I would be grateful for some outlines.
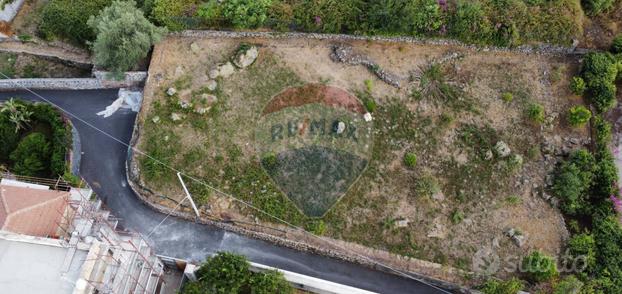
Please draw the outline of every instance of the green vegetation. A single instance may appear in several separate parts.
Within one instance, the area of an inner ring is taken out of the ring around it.
[[[502,94],[501,98],[506,102],[508,102],[508,103],[513,101],[513,94],[509,92],[506,92]]]
[[[71,135],[60,115],[53,107],[47,104],[35,103],[27,103],[20,100],[12,99],[3,104],[0,108],[0,142],[4,142],[0,148],[0,164],[4,164],[12,171],[20,175],[43,177],[55,177],[65,174],[66,170],[65,160],[66,150],[71,141]]]
[[[151,47],[154,43],[158,42],[166,30],[161,28],[157,28],[144,17],[142,11],[136,8],[134,1],[114,1],[110,6],[105,8],[98,16],[91,16],[88,22],[89,27],[96,33],[97,37],[92,45],[94,56],[95,65],[114,71],[118,75],[125,71],[129,70],[140,60],[146,57]]]
[[[409,168],[413,168],[416,164],[417,162],[417,158],[416,154],[408,152],[404,155],[404,165]]]
[[[585,106],[579,105],[578,106],[574,106],[569,110],[568,117],[569,124],[576,127],[577,126],[581,126],[588,122],[591,119],[592,115],[591,111],[586,108]]]
[[[571,255],[577,257],[584,256],[585,260],[585,264],[589,269],[593,268],[596,264],[596,243],[593,236],[590,234],[584,233],[573,235],[568,242],[567,246]]]
[[[205,22],[209,24],[220,24],[242,29],[247,28],[256,28],[265,24],[268,18],[268,11],[272,4],[272,0],[235,0],[225,1],[209,0],[202,4],[196,14]]]
[[[612,8],[615,1],[616,0],[582,0],[582,4],[586,11],[588,15],[598,15]]]
[[[611,52],[615,54],[619,54],[622,53],[622,34],[620,34],[614,38],[611,48]]]
[[[583,287],[583,283],[574,276],[572,275],[571,275],[566,277],[557,283],[554,288],[553,294],[561,294],[576,293],[580,293],[581,288]]]
[[[523,282],[517,278],[513,278],[506,281],[501,281],[494,279],[488,280],[485,284],[480,287],[480,291],[485,294],[515,294],[522,290],[524,286]]]
[[[535,123],[540,124],[544,122],[545,120],[545,111],[543,106],[539,104],[535,103],[531,103],[527,108],[526,113],[528,119]]]
[[[284,279],[282,274],[277,271],[269,271],[257,273],[250,270],[250,265],[244,256],[225,252],[221,252],[216,255],[207,258],[206,262],[202,264],[196,273],[198,281],[185,284],[180,293],[187,294],[212,293],[216,294],[241,293],[253,293],[262,294],[275,293],[288,294],[294,292],[292,286]]]
[[[585,56],[582,67],[582,76],[586,83],[587,87],[588,98],[598,112],[604,112],[613,107],[616,103],[616,90],[615,81],[618,73],[617,62],[613,55],[609,53],[590,53]]]
[[[530,279],[534,281],[539,282],[547,281],[554,277],[558,275],[557,269],[554,259],[538,251],[535,251],[528,255],[524,257],[522,263],[522,269],[524,269]]]
[[[553,194],[562,200],[561,207],[564,212],[570,215],[585,214],[589,214],[589,207],[588,202],[590,189],[592,186],[596,169],[594,157],[586,150],[582,149],[572,154],[569,160],[564,162],[558,167],[552,188]]]
[[[50,0],[43,8],[38,28],[41,34],[47,39],[59,38],[67,40],[77,45],[84,46],[86,42],[95,40],[96,35],[92,28],[87,25],[89,18],[96,15],[105,7],[111,4],[113,0]]]
[[[582,77],[581,77],[575,76],[577,77],[573,77],[573,78],[570,85],[571,91],[576,95],[582,96],[585,92],[587,87],[585,82]]]

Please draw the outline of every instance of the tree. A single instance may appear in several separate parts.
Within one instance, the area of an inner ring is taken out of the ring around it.
[[[589,203],[589,192],[594,180],[596,168],[594,156],[586,150],[582,149],[577,151],[572,154],[568,161],[562,163],[558,169],[553,180],[552,193],[562,201],[561,207],[564,212],[571,215],[584,214],[588,214],[590,206]]]
[[[87,24],[96,32],[97,37],[93,45],[94,59],[96,65],[109,69],[119,74],[130,69],[141,59],[146,57],[152,45],[160,40],[166,29],[156,27],[145,18],[142,11],[137,9],[133,1],[116,1],[106,8],[96,17],[91,17]]]
[[[576,278],[575,276],[571,275],[566,277],[557,284],[554,288],[554,290],[553,294],[578,294],[582,287],[583,287],[583,283]]]
[[[588,270],[592,270],[596,264],[596,244],[594,239],[592,235],[584,233],[582,234],[574,235],[568,242],[567,246],[571,255],[575,257],[583,256],[585,259],[585,265]]]
[[[38,177],[46,176],[45,171],[49,163],[50,151],[50,145],[43,134],[39,133],[32,133],[22,139],[15,150],[11,153],[10,158],[14,163],[13,170],[16,174],[26,176],[40,176]]]
[[[0,142],[2,142],[0,145],[0,163],[5,163],[8,161],[10,153],[15,149],[18,144],[20,135],[15,132],[15,128],[13,123],[9,121],[8,115],[0,112]]]
[[[529,255],[524,258],[522,262],[522,268],[528,275],[530,279],[536,282],[541,282],[546,281],[558,275],[557,267],[554,260],[550,257],[538,251],[534,251]]]
[[[204,286],[209,288],[211,293],[237,293],[246,285],[250,282],[250,277],[251,273],[249,269],[249,264],[244,256],[226,252],[221,252],[216,255],[208,258],[206,262],[198,269],[197,274],[198,278]]]
[[[14,124],[15,128],[15,134],[26,127],[30,121],[30,119],[32,112],[27,109],[26,105],[18,101],[13,98],[12,97],[9,101],[5,102],[3,106],[0,108],[0,112],[8,114],[8,118],[10,122]]]

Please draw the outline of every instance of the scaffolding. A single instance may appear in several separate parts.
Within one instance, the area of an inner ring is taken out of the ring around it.
[[[113,216],[108,210],[102,209],[102,203],[100,199],[92,200],[93,192],[84,180],[74,187],[60,178],[56,180],[17,176],[7,172],[0,174],[0,178],[4,178],[26,183],[46,186],[53,190],[69,192],[69,197],[65,198],[66,204],[64,210],[58,210],[59,220],[56,224],[58,228],[58,236],[53,237],[60,239],[68,251],[63,264],[63,269],[67,271],[73,262],[83,262],[80,278],[76,283],[75,293],[146,294],[158,293],[162,286],[162,276],[164,272],[164,265],[156,255],[142,235],[126,230],[119,230],[119,219]],[[86,260],[82,261],[73,260],[76,250],[84,250],[88,251]]]

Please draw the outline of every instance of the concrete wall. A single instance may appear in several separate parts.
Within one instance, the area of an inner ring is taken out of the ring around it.
[[[35,90],[79,90],[102,89],[106,89],[126,87],[141,87],[147,76],[147,72],[134,72],[126,73],[126,79],[119,81],[113,80],[108,78],[108,73],[104,72],[94,72],[95,78],[47,78],[25,79],[0,79],[0,90],[24,90],[25,88]]]
[[[11,22],[18,12],[24,2],[24,0],[14,0],[11,4],[6,4],[4,8],[0,13],[0,21],[2,21]]]

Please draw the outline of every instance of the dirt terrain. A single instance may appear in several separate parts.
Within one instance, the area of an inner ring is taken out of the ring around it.
[[[547,176],[563,156],[587,143],[587,127],[570,128],[566,121],[567,109],[583,101],[570,93],[567,82],[577,70],[578,62],[575,58],[468,50],[461,47],[351,41],[346,45],[400,79],[401,89],[384,83],[368,68],[337,63],[330,58],[335,42],[306,39],[227,39],[170,37],[155,47],[139,121],[141,132],[137,147],[166,164],[182,170],[208,185],[192,182],[191,191],[202,207],[202,211],[211,218],[259,224],[263,227],[287,228],[274,219],[226,196],[232,196],[281,219],[319,235],[343,241],[354,249],[361,245],[403,256],[430,261],[469,271],[473,270],[473,256],[483,249],[505,260],[516,260],[536,248],[553,255],[561,253],[568,235],[562,215],[547,193]],[[262,167],[262,156],[256,147],[255,130],[265,107],[273,96],[288,88],[304,86],[313,82],[346,90],[359,99],[373,115],[373,151],[368,166],[340,200],[321,218],[307,217],[290,201]],[[150,199],[157,203],[175,207],[184,194],[174,174],[153,160],[138,156],[142,184],[154,192]],[[216,78],[217,88],[211,89],[210,70],[233,57],[243,43],[259,47],[258,59],[250,66]],[[416,154],[416,165],[406,167],[403,156],[408,153]],[[543,110],[540,118],[530,117],[527,113],[536,104]],[[496,275],[505,278],[513,274],[502,269]],[[509,229],[515,231],[520,240],[506,236]]]

